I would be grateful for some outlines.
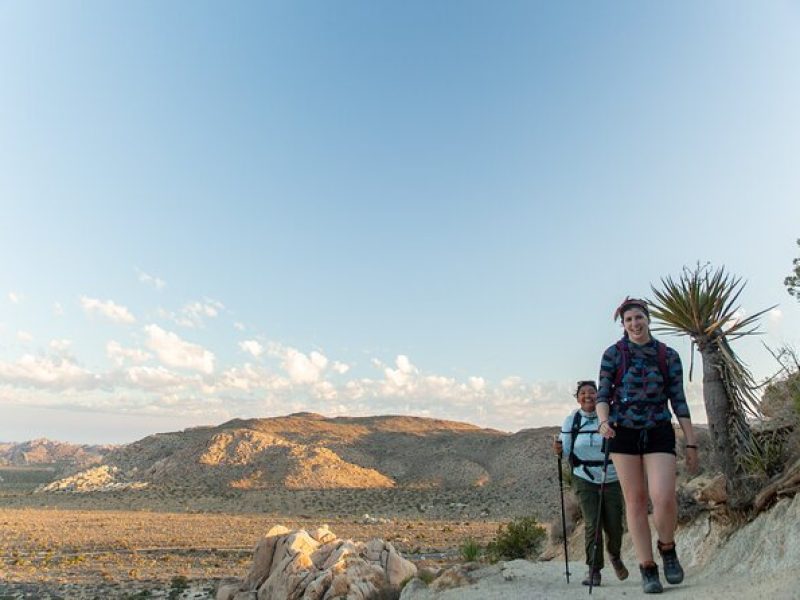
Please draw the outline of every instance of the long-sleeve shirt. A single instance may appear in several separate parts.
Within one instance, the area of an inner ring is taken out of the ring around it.
[[[604,456],[602,448],[603,437],[597,432],[598,426],[598,420],[595,412],[589,413],[577,409],[570,413],[563,423],[559,437],[563,445],[562,456],[568,459],[572,446],[572,436],[571,432],[576,412],[580,411],[581,417],[579,431],[575,437],[575,454],[581,461],[598,461],[602,463]],[[595,466],[579,465],[572,468],[573,475],[592,483],[599,484],[603,481],[602,466]],[[612,462],[609,460],[607,471],[607,482],[617,481],[618,477]]]
[[[657,341],[651,338],[650,342],[640,345],[624,337],[622,342],[628,345],[628,363],[618,388],[614,386],[617,370],[621,368],[623,356],[616,344],[608,348],[604,353],[601,361],[597,402],[610,404],[609,422],[625,427],[636,429],[647,429],[671,421],[672,415],[668,406],[668,401],[677,417],[691,418],[683,387],[683,374],[681,360],[676,351],[670,347],[666,348],[666,363],[668,379],[666,383],[659,367]]]

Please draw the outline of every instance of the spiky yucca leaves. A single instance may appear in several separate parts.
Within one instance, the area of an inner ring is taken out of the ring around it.
[[[742,279],[726,273],[724,266],[712,272],[709,265],[698,265],[693,269],[685,267],[680,278],[676,281],[670,276],[662,278],[662,290],[651,287],[657,301],[648,300],[652,306],[651,314],[663,324],[653,330],[689,336],[701,352],[710,345],[721,353],[728,371],[724,380],[736,407],[744,414],[759,417],[758,400],[753,391],[756,385],[752,375],[730,347],[729,341],[750,335],[759,334],[756,321],[775,306],[770,307],[745,318],[740,317],[740,308],[736,303],[744,287]]]
[[[751,495],[744,490],[751,486],[742,486],[746,467],[761,450],[748,425],[748,417],[760,418],[753,376],[731,348],[729,341],[758,333],[757,325],[758,318],[773,307],[742,318],[737,301],[744,287],[742,279],[725,272],[724,267],[713,270],[707,265],[698,265],[692,269],[685,267],[680,277],[676,280],[669,276],[661,279],[662,288],[651,287],[656,299],[650,301],[652,314],[661,324],[653,330],[689,336],[703,356],[704,384],[703,393],[716,462],[728,478],[729,494],[738,498],[738,504],[746,503]]]

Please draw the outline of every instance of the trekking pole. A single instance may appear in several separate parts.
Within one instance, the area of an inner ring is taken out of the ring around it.
[[[603,451],[604,455],[603,464],[603,475],[600,486],[598,502],[598,510],[596,523],[591,571],[589,578],[589,593],[591,596],[593,585],[595,567],[597,563],[597,554],[600,543],[602,515],[602,509],[604,492],[606,484],[609,455],[609,449],[610,445],[607,439],[603,439]]]
[[[570,572],[569,572],[568,549],[568,543],[566,530],[565,509],[562,468],[562,458],[560,454],[557,459],[561,506],[562,531],[564,542],[565,568],[565,574],[567,583],[569,584]]]

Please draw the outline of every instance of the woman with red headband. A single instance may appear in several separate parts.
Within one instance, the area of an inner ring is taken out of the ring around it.
[[[677,418],[684,434],[687,466],[690,472],[696,471],[698,464],[697,442],[683,388],[683,375],[681,361],[676,351],[653,338],[650,332],[650,317],[647,302],[627,297],[616,311],[614,317],[621,319],[624,330],[623,338],[604,352],[601,362],[596,410],[599,421],[599,433],[608,440],[611,459],[616,469],[625,498],[627,522],[639,563],[644,593],[661,593],[663,589],[654,557],[648,515],[648,494],[653,506],[654,523],[658,536],[657,546],[663,562],[664,577],[670,585],[683,582],[684,573],[677,556],[674,537],[677,521],[675,432],[669,405]]]

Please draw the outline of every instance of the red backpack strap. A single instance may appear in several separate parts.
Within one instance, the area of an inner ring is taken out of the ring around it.
[[[614,387],[615,391],[621,385],[624,374],[627,370],[629,361],[629,350],[625,339],[621,339],[616,344],[617,349],[621,356],[620,363],[615,374]]]

